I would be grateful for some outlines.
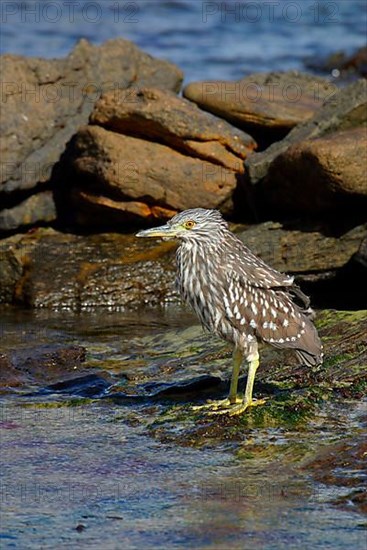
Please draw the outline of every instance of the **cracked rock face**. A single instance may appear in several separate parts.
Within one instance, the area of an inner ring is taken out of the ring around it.
[[[2,140],[1,144],[2,162],[8,164],[8,170],[2,173],[3,178],[0,191],[8,192],[21,189],[28,189],[48,179],[54,162],[58,159],[64,148],[65,144],[79,126],[86,123],[96,100],[107,89],[123,89],[132,84],[142,86],[147,84],[165,87],[178,91],[182,80],[182,74],[178,68],[167,62],[153,59],[141,51],[133,43],[120,39],[108,41],[101,46],[94,46],[85,40],[81,40],[67,58],[48,60],[10,55],[4,55],[2,59],[2,78],[6,85],[4,92],[5,107],[2,118]],[[27,172],[28,177],[22,177],[21,168],[26,163],[38,163],[39,170],[30,166]]]
[[[127,222],[145,220],[151,222],[153,218],[165,219],[171,217],[175,212],[200,205],[205,208],[218,208],[225,213],[231,213],[233,206],[233,194],[244,173],[244,161],[257,145],[251,136],[233,127],[228,123],[202,111],[198,107],[168,91],[150,88],[135,88],[118,92],[108,92],[101,97],[90,117],[90,124],[79,131],[71,143],[59,168],[60,174],[68,173],[69,189],[65,191],[70,196],[76,216],[75,220],[79,225],[96,226],[112,226]]]
[[[32,194],[40,194],[50,187],[50,178],[55,164],[64,150],[66,144],[79,128],[85,125],[97,99],[107,90],[121,90],[133,84],[139,87],[148,85],[166,88],[178,92],[183,78],[181,71],[171,63],[153,58],[128,41],[118,39],[108,41],[100,46],[95,46],[82,39],[66,58],[49,60],[13,55],[1,56],[2,80],[2,106],[0,151],[2,164],[0,176],[0,196],[2,205],[7,211],[0,220],[0,230],[6,231],[29,224],[54,220],[56,216],[55,205],[46,200],[44,195],[34,202],[25,202]],[[40,203],[42,208],[36,208]]]

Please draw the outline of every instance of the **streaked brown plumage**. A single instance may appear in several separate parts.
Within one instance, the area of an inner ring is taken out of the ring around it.
[[[180,239],[180,245],[177,251],[177,284],[183,299],[192,306],[204,327],[218,336],[234,344],[234,366],[229,399],[219,405],[209,404],[219,412],[229,412],[233,414],[241,412],[254,403],[252,399],[252,387],[258,363],[258,340],[276,347],[294,349],[300,361],[311,366],[322,362],[322,345],[312,321],[312,311],[309,307],[309,300],[294,283],[293,278],[274,270],[257,257],[233,234],[219,212],[215,210],[193,209],[178,214],[162,227],[140,232],[138,236],[157,236]],[[237,391],[238,370],[244,356],[250,365],[249,374],[244,401],[238,402]]]

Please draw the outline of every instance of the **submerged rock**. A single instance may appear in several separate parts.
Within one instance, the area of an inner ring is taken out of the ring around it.
[[[19,349],[2,351],[0,355],[0,391],[3,393],[9,391],[10,388],[17,388],[21,390],[29,389],[35,386],[41,387],[48,383],[63,380],[74,376],[76,372],[84,371],[83,365],[86,351],[84,347],[77,345],[72,346],[59,344],[41,345],[37,345],[21,347]]]
[[[271,473],[270,479],[279,481],[279,468],[285,470],[285,483],[280,483],[283,499],[295,498],[296,487],[289,483],[289,472],[313,474],[320,482],[339,486],[345,492],[326,494],[340,507],[363,511],[366,503],[363,493],[363,461],[366,450],[362,434],[367,390],[367,312],[322,311],[318,313],[317,324],[325,349],[325,360],[323,366],[312,368],[298,365],[292,352],[286,355],[270,347],[260,347],[261,360],[255,383],[255,396],[268,398],[263,406],[255,407],[238,417],[212,416],[191,407],[206,400],[225,396],[228,391],[231,368],[231,346],[204,333],[194,317],[182,319],[182,310],[167,318],[160,309],[152,318],[146,310],[132,317],[119,319],[120,313],[101,316],[53,316],[53,323],[43,314],[36,314],[32,325],[8,326],[8,332],[22,344],[14,353],[7,350],[0,356],[1,372],[9,375],[9,366],[17,358],[18,385],[5,384],[2,391],[7,393],[16,391],[26,396],[17,398],[16,410],[3,411],[2,427],[12,430],[23,425],[25,409],[32,407],[35,414],[44,409],[59,409],[57,431],[66,423],[67,431],[77,426],[89,434],[88,447],[90,451],[91,424],[86,419],[104,419],[97,425],[98,431],[110,425],[118,425],[120,437],[125,423],[136,432],[138,438],[148,435],[172,446],[188,446],[205,448],[216,453],[225,450],[236,454],[236,465],[242,465],[246,472],[243,482],[248,481],[247,473],[254,465],[257,481],[260,461],[261,471]],[[62,337],[65,344],[24,347],[23,329],[39,331],[39,321],[49,331],[42,336],[58,341]],[[240,392],[245,386],[245,371],[240,380]],[[119,435],[111,439],[120,443]],[[79,419],[71,425],[69,419]]]
[[[145,422],[144,415],[132,415],[136,422],[145,425],[148,432],[162,441],[192,446],[216,446],[224,443],[247,442],[246,451],[256,453],[257,446],[248,441],[248,430],[258,428],[303,426],[303,431],[311,430],[314,419],[327,402],[337,402],[346,397],[350,399],[364,399],[367,395],[367,311],[351,312],[329,311],[318,312],[316,323],[325,348],[324,365],[312,368],[298,364],[293,353],[276,350],[268,346],[260,346],[260,366],[257,372],[254,391],[254,397],[267,399],[265,405],[253,408],[238,417],[212,416],[204,411],[193,410],[192,405],[200,404],[203,400],[227,397],[231,370],[231,346],[213,337],[208,337],[198,325],[180,332],[166,331],[159,340],[143,337],[137,345],[139,349],[146,349],[144,357],[128,363],[122,371],[126,376],[122,394],[118,383],[108,394],[115,403],[130,405],[135,402],[149,406],[160,404],[161,408],[155,411],[156,418]],[[151,393],[150,395],[144,390],[153,379],[156,387],[169,386],[170,395]],[[193,386],[198,377],[202,379],[209,372],[213,380],[207,380],[205,387],[197,387],[197,391],[185,392],[182,388]],[[240,379],[240,392],[245,387],[246,379],[244,374]]]
[[[350,437],[343,441],[323,449],[305,466],[306,470],[312,473],[313,477],[320,483],[333,486],[342,487],[346,487],[350,490],[345,495],[333,498],[333,504],[346,510],[352,510],[367,514],[367,493],[365,489],[367,445],[366,439],[362,435],[359,437]]]

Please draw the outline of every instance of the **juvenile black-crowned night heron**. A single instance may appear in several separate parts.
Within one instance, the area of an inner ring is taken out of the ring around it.
[[[301,363],[310,366],[320,364],[322,360],[322,345],[312,321],[312,311],[309,307],[309,300],[294,283],[294,279],[271,268],[249,250],[228,228],[219,211],[198,208],[185,211],[174,216],[166,225],[138,232],[138,237],[161,237],[165,239],[178,239],[180,243],[177,252],[177,285],[184,300],[194,309],[204,328],[234,345],[232,377],[228,399],[209,403],[201,407],[219,413],[240,414],[249,407],[263,402],[252,399],[254,380],[259,363],[258,340],[279,348],[289,348],[294,349]],[[239,371],[244,357],[249,366],[247,382],[244,399],[237,397]]]

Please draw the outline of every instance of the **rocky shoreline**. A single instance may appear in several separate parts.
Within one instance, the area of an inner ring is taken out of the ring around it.
[[[74,310],[98,307],[138,307],[144,304],[159,305],[178,299],[170,282],[173,270],[172,249],[159,244],[135,244],[129,235],[139,227],[161,222],[181,210],[197,206],[220,209],[229,221],[247,225],[236,227],[257,253],[280,270],[293,272],[323,306],[322,295],[328,295],[327,307],[337,307],[341,285],[354,290],[350,299],[351,308],[366,307],[367,301],[364,280],[366,265],[367,184],[365,174],[367,143],[367,83],[363,78],[339,89],[325,78],[294,72],[251,75],[236,82],[219,81],[188,83],[179,97],[183,76],[181,70],[170,63],[151,58],[128,41],[117,39],[95,47],[83,39],[66,59],[46,60],[3,55],[3,81],[2,162],[0,226],[2,253],[0,263],[0,303],[38,307],[65,308]],[[56,275],[52,281],[43,276],[49,259]]]
[[[114,40],[97,47],[82,40],[66,59],[49,61],[7,55],[3,60],[5,88],[2,139],[2,177],[0,185],[0,302],[4,319],[0,366],[0,393],[28,401],[31,407],[75,407],[104,403],[121,409],[121,420],[160,442],[189,447],[229,449],[249,465],[261,458],[271,471],[278,463],[304,470],[317,481],[344,488],[344,493],[330,501],[340,508],[366,512],[366,497],[362,490],[365,444],[359,435],[361,417],[348,440],[335,439],[342,402],[364,403],[367,385],[367,284],[367,82],[363,78],[340,88],[323,78],[299,73],[254,74],[235,82],[199,82],[187,84],[180,97],[183,75],[177,67],[146,55],[128,41]],[[316,322],[324,344],[325,361],[321,368],[311,369],[296,365],[293,357],[264,348],[255,388],[255,395],[268,398],[265,407],[256,407],[241,418],[213,418],[193,412],[191,403],[227,393],[230,349],[224,342],[209,339],[192,318],[185,329],[182,310],[176,327],[169,322],[158,334],[141,331],[141,320],[155,307],[153,319],[164,317],[172,303],[176,312],[180,300],[175,288],[175,243],[135,239],[137,227],[158,224],[184,208],[196,207],[219,208],[244,243],[276,269],[293,274],[318,310]],[[133,334],[119,336],[120,314],[133,316]],[[331,432],[319,448],[318,422]],[[281,431],[271,439],[268,432],[275,426]]]

